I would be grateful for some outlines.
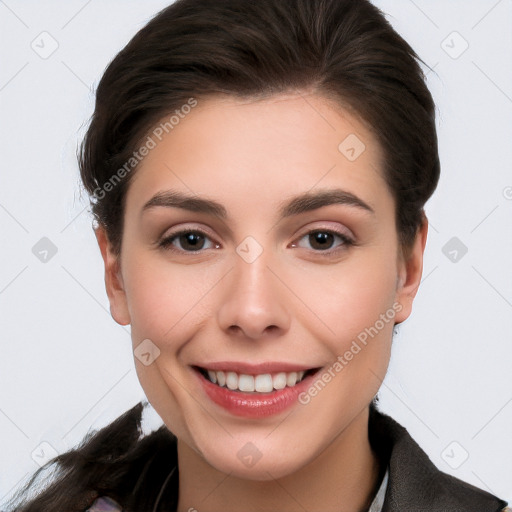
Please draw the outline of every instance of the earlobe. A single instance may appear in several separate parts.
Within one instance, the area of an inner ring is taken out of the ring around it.
[[[402,307],[399,313],[396,313],[395,322],[400,323],[406,320],[409,316],[412,310],[412,305],[421,281],[423,268],[423,259],[427,236],[428,228],[428,223],[427,218],[423,214],[423,221],[417,232],[413,245],[408,253],[406,258],[400,255],[396,296],[396,300]]]
[[[110,305],[110,312],[115,321],[121,325],[128,325],[131,321],[128,308],[126,294],[121,272],[119,256],[113,252],[111,244],[103,227],[98,225],[94,230],[104,263],[105,275],[105,286]]]

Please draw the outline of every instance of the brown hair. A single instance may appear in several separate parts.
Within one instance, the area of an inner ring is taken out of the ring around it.
[[[439,176],[439,163],[435,122],[435,108],[414,51],[392,28],[379,10],[365,0],[260,0],[253,2],[238,0],[180,0],[160,13],[137,34],[109,65],[97,87],[95,112],[81,148],[80,167],[82,182],[91,196],[92,211],[97,221],[104,227],[116,253],[120,253],[123,228],[124,199],[133,173],[130,166],[112,186],[108,184],[133,156],[145,134],[161,119],[180,109],[193,98],[198,99],[217,94],[246,98],[259,98],[290,91],[311,90],[332,99],[356,113],[375,134],[385,153],[384,175],[396,202],[396,226],[403,246],[411,244],[422,219],[423,206],[435,189]]]
[[[92,211],[97,222],[104,226],[116,252],[120,253],[123,228],[124,199],[136,167],[131,160],[140,143],[157,122],[189,102],[217,94],[224,94],[244,98],[263,98],[278,93],[307,90],[316,92],[355,112],[377,136],[385,155],[385,177],[396,202],[397,230],[404,248],[410,244],[423,220],[423,207],[437,185],[439,170],[434,104],[414,51],[393,29],[379,10],[367,0],[179,0],[153,18],[110,63],[97,87],[95,111],[80,151],[80,170],[83,183],[91,198]],[[178,489],[165,484],[170,460],[175,460],[175,438],[164,426],[142,439],[140,426],[142,407],[140,403],[113,423],[88,438],[76,449],[60,455],[41,469],[18,495],[24,503],[14,510],[25,512],[82,511],[98,493],[111,496],[128,512],[173,510]],[[56,470],[52,484],[32,500],[27,496],[41,472],[53,466]]]

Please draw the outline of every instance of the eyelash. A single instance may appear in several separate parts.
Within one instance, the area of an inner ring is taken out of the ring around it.
[[[324,228],[318,228],[309,231],[305,233],[298,238],[298,242],[293,242],[292,247],[298,247],[298,243],[305,238],[313,234],[318,233],[326,234],[331,235],[340,239],[341,243],[333,248],[330,248],[326,250],[307,249],[313,252],[317,255],[321,257],[329,257],[334,256],[341,252],[341,251],[345,251],[352,246],[356,245],[355,241],[346,234],[336,230]]]
[[[204,251],[201,249],[194,251],[187,251],[179,249],[174,248],[172,244],[176,240],[181,236],[187,234],[200,234],[210,241],[210,237],[205,231],[198,229],[183,229],[172,234],[161,240],[158,244],[158,246],[163,248],[174,252],[185,253],[198,254]],[[217,244],[214,242],[215,246],[220,244]]]
[[[309,231],[299,237],[297,242],[293,242],[292,247],[298,247],[298,242],[307,237],[315,233],[320,233],[332,235],[339,238],[341,242],[337,247],[324,250],[319,250],[309,249],[314,253],[322,257],[328,257],[336,254],[341,251],[346,250],[350,247],[356,245],[355,241],[343,233],[332,229],[326,229],[318,228]],[[219,245],[211,239],[209,235],[204,231],[200,229],[183,229],[170,235],[158,242],[158,246],[164,249],[179,253],[187,253],[195,255],[203,252],[209,249],[199,249],[195,251],[187,251],[182,249],[178,249],[173,246],[174,241],[180,238],[180,236],[188,234],[199,234],[209,240],[215,245]]]

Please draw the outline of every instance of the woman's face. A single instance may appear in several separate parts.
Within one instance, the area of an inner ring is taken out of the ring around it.
[[[421,272],[421,259],[426,229],[422,230],[407,262],[400,259],[393,199],[383,177],[383,156],[374,136],[356,118],[317,95],[278,95],[266,100],[243,101],[230,98],[212,98],[200,102],[171,129],[150,133],[155,144],[136,171],[127,193],[121,256],[118,262],[108,250],[101,229],[97,232],[107,268],[107,285],[113,317],[121,324],[131,323],[136,369],[146,395],[171,432],[215,469],[257,481],[290,474],[314,460],[327,448],[359,439],[366,433],[367,408],[386,373],[394,324],[408,317]]]

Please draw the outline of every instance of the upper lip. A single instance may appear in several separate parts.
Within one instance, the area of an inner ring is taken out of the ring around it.
[[[270,362],[252,363],[237,361],[215,361],[217,362],[200,363],[193,366],[195,366],[206,370],[219,371],[232,371],[241,374],[256,375],[268,373],[273,373],[286,372],[284,373],[312,370],[320,367],[287,362]]]

